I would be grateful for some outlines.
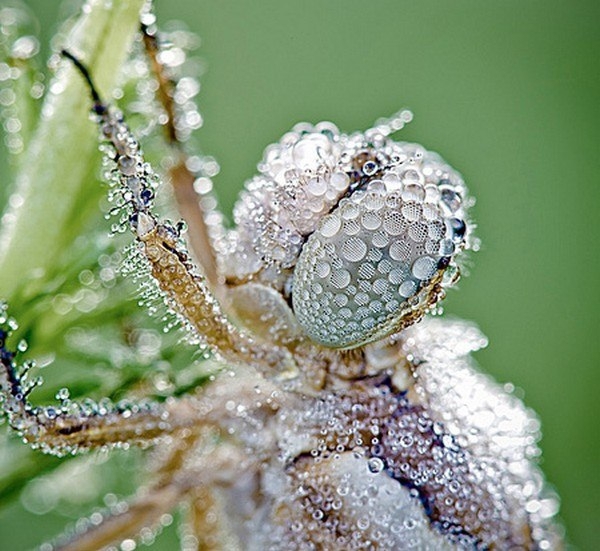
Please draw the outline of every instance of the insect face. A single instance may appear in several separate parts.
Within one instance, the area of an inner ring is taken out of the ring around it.
[[[455,272],[457,255],[468,247],[470,232],[467,221],[467,191],[461,176],[437,155],[415,144],[393,142],[378,128],[350,135],[343,134],[329,122],[314,126],[302,124],[267,149],[260,169],[262,174],[250,181],[236,209],[237,232],[231,234],[226,269],[230,281],[243,282],[257,280],[280,291],[291,304],[298,324],[312,341],[327,347],[349,349],[379,339],[413,323],[442,296],[442,288],[452,279],[443,275]]]

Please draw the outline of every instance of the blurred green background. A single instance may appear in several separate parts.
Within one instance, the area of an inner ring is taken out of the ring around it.
[[[445,313],[476,321],[491,340],[488,348],[476,355],[482,369],[523,389],[526,403],[540,414],[543,425],[543,470],[562,498],[561,513],[570,543],[578,549],[598,549],[599,469],[598,409],[600,304],[598,299],[600,219],[600,3],[595,0],[487,0],[358,1],[348,0],[259,1],[171,0],[157,3],[158,20],[180,19],[203,38],[199,54],[208,67],[199,101],[206,124],[199,134],[204,152],[214,155],[223,167],[215,182],[224,208],[228,212],[245,179],[252,175],[264,148],[300,120],[332,120],[344,131],[367,128],[373,121],[406,105],[414,111],[416,120],[398,135],[399,139],[419,142],[440,153],[463,174],[477,201],[474,213],[483,247],[472,259],[471,274],[447,297]],[[0,549],[22,549],[61,530],[66,520],[57,516],[35,516],[18,503],[0,512]],[[29,5],[39,18],[42,44],[47,44],[56,29],[60,3],[30,0]],[[169,531],[158,541],[157,549],[172,549],[175,541]]]

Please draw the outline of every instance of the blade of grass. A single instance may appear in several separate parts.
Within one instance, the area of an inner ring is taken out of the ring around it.
[[[82,187],[95,185],[87,177],[96,153],[96,130],[89,119],[90,101],[88,92],[78,73],[71,67],[62,67],[51,84],[42,111],[42,117],[26,153],[22,171],[17,176],[15,192],[19,198],[11,204],[0,233],[0,296],[9,300],[24,281],[29,285],[26,294],[36,292],[35,278],[40,280],[59,254],[57,244],[64,243],[64,235],[68,232],[73,203]],[[71,30],[66,46],[82,57],[94,76],[98,88],[106,96],[115,85],[119,70],[139,26],[139,13],[146,0],[115,0],[109,3],[102,0],[90,0],[84,5],[83,14]]]

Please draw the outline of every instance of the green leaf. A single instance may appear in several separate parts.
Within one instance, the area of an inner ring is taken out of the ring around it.
[[[89,92],[79,74],[65,62],[51,84],[42,111],[43,115],[25,155],[22,171],[17,175],[15,192],[19,197],[19,201],[13,201],[0,234],[0,296],[9,300],[26,283],[25,296],[37,292],[33,278],[41,283],[44,274],[49,271],[59,256],[64,245],[75,237],[71,224],[78,225],[77,212],[73,209],[84,187],[91,186],[90,193],[98,193],[96,183],[89,178],[89,171],[96,155],[96,129],[88,116],[91,105]],[[101,93],[105,98],[115,85],[121,65],[125,59],[139,25],[139,14],[145,0],[115,0],[111,3],[91,0],[85,4],[82,15],[73,27],[65,46],[79,56],[89,68]]]

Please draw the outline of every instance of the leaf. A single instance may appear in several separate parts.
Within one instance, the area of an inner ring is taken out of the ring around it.
[[[74,207],[81,192],[88,186],[99,195],[89,177],[89,171],[96,155],[96,130],[89,118],[90,104],[89,93],[79,74],[65,63],[51,83],[42,110],[42,117],[25,155],[22,171],[17,175],[15,193],[20,200],[12,201],[0,234],[0,296],[10,300],[22,284],[27,284],[26,296],[36,292],[36,285],[31,280],[36,277],[39,283],[60,255],[62,246],[73,239],[72,218],[77,216]],[[139,25],[139,14],[145,0],[116,0],[110,3],[99,0],[90,0],[85,4],[82,15],[73,27],[65,46],[80,56],[89,68],[101,93],[106,96],[113,87]]]

